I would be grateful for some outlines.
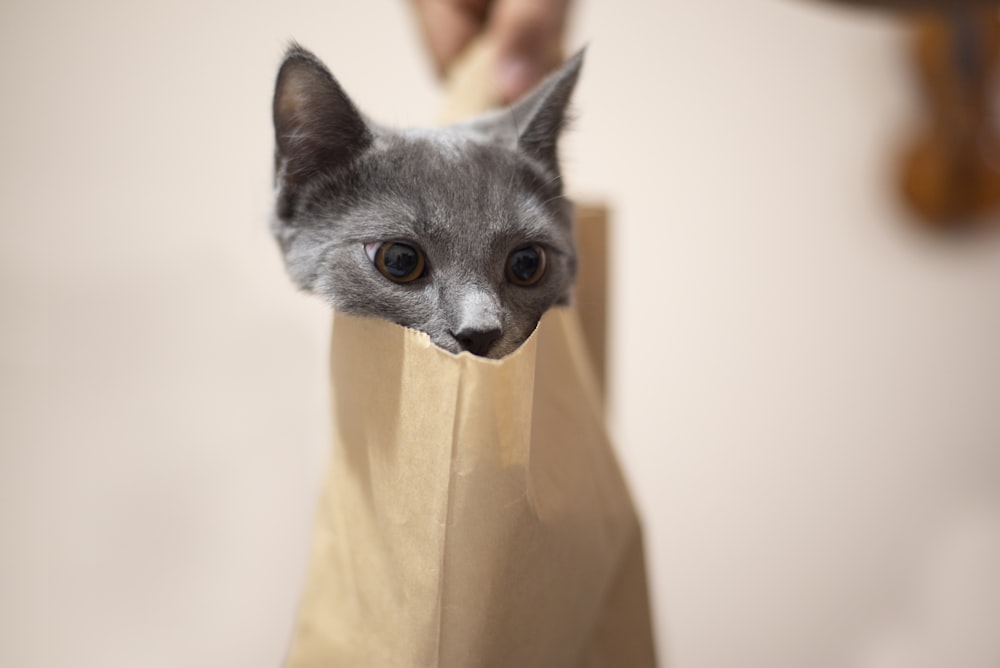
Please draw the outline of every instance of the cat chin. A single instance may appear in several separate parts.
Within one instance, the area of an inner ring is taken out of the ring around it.
[[[517,350],[526,341],[527,336],[519,340],[513,337],[509,340],[500,340],[495,344],[484,354],[480,355],[463,349],[461,345],[450,336],[444,338],[431,335],[430,338],[432,343],[438,347],[448,352],[456,355],[466,352],[475,356],[484,358],[497,360],[507,356]]]
[[[524,340],[516,345],[504,347],[499,347],[495,350],[491,350],[485,357],[489,359],[501,359],[515,352],[524,342]]]

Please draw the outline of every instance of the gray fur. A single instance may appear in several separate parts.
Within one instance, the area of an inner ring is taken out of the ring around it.
[[[557,138],[565,122],[565,111],[582,63],[581,52],[513,108],[445,128],[430,130],[392,130],[363,118],[318,58],[295,44],[288,51],[278,75],[274,101],[276,140],[276,206],[271,228],[282,249],[289,274],[300,288],[318,294],[343,313],[381,318],[426,332],[434,343],[454,353],[466,349],[496,359],[513,351],[530,335],[542,314],[552,305],[568,303],[576,268],[570,205],[563,195],[556,157]],[[411,283],[397,285],[378,272],[365,251],[365,243],[400,241],[422,248],[427,263],[426,276]],[[525,288],[511,283],[504,274],[509,253],[532,242],[545,248],[547,271],[536,284]],[[490,340],[480,345],[468,343],[478,332]]]

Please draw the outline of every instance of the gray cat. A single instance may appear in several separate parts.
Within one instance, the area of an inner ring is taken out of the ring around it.
[[[327,69],[314,55],[293,43],[278,72],[274,100],[276,200],[272,229],[281,247],[289,273],[300,288],[318,294],[343,313],[381,318],[428,333],[434,343],[449,351],[499,358],[515,350],[532,332],[542,314],[551,306],[568,303],[576,270],[570,205],[563,195],[557,156],[557,142],[582,62],[581,51],[513,107],[440,129],[396,130],[376,125],[359,112]]]

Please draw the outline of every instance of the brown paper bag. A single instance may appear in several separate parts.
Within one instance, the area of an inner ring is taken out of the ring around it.
[[[637,517],[605,432],[599,395],[575,311],[564,308],[546,313],[533,337],[503,361],[451,354],[434,346],[426,335],[382,321],[335,315],[331,356],[334,448],[317,515],[309,571],[286,665],[290,668],[371,667],[642,667],[655,665],[640,529]]]
[[[606,211],[598,205],[578,207],[576,219],[581,264],[575,297],[589,336],[583,337],[576,309],[558,309],[545,314],[535,334],[517,351],[501,361],[448,353],[432,345],[426,335],[381,321],[335,315],[331,356],[334,450],[316,518],[309,568],[286,667],[469,668],[644,668],[655,664],[641,535],[638,520],[605,432],[600,385],[604,377]],[[470,47],[449,74],[445,121],[456,121],[496,105],[487,77],[494,56],[491,43],[482,38]]]

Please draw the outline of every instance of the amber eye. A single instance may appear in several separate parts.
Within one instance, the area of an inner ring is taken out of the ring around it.
[[[377,269],[387,278],[397,283],[407,283],[415,280],[423,275],[425,266],[425,260],[420,250],[410,245],[400,242],[385,242],[380,245],[376,253],[373,261]]]
[[[545,272],[546,262],[544,249],[535,243],[531,245],[522,247],[512,252],[508,258],[506,268],[506,276],[513,284],[521,286],[531,286],[538,282]]]

